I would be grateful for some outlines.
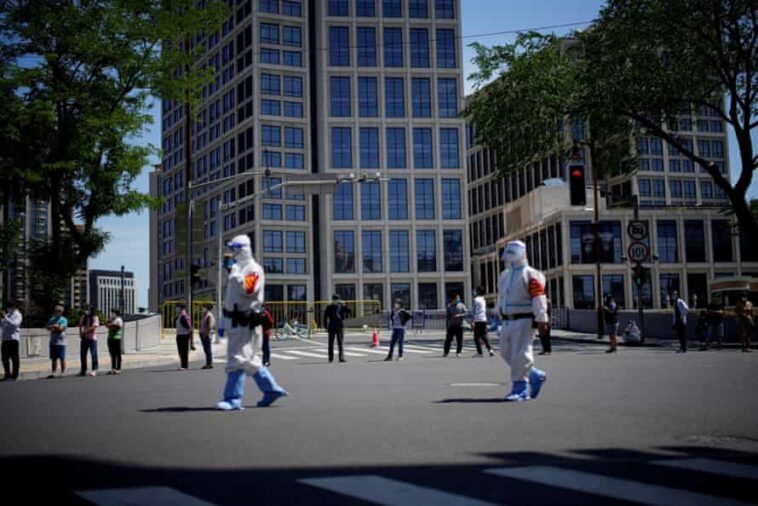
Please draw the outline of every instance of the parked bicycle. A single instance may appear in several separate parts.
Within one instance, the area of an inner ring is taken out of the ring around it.
[[[295,337],[303,339],[306,339],[310,337],[309,329],[306,324],[302,324],[295,320],[291,323],[285,320],[279,324],[275,332],[275,338],[278,340],[286,340],[291,337]]]

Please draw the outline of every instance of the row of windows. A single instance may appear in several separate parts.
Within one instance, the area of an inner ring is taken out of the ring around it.
[[[720,139],[711,140],[707,139],[697,139],[698,155],[710,158],[723,158],[725,150],[724,147],[724,141]],[[638,153],[641,155],[663,155],[663,143],[661,139],[657,137],[643,137],[638,138]],[[669,156],[683,156],[677,147],[667,142],[666,145]],[[686,150],[693,151],[694,144],[692,139],[681,139],[681,143]]]
[[[291,258],[269,257],[263,257],[263,263],[264,271],[268,274],[279,274],[283,273],[294,274],[306,274],[306,258]]]
[[[430,55],[430,44],[434,42],[436,49],[434,67],[456,69],[458,65],[456,54],[456,38],[454,29],[444,28],[436,29],[434,39],[430,41],[428,28],[410,28],[407,37],[408,43],[404,43],[403,27],[384,27],[382,33],[382,42],[377,41],[377,30],[373,27],[356,27],[357,44],[353,47],[350,42],[350,28],[346,26],[329,26],[329,66],[351,66],[351,49],[356,49],[354,59],[359,67],[371,67],[400,68],[409,64],[413,68],[428,68],[432,66]],[[377,51],[380,46],[382,50],[383,61],[379,63]],[[405,46],[410,48],[406,55]]]
[[[352,78],[347,76],[331,76],[330,81],[330,99],[329,116],[334,117],[349,117],[354,116]],[[384,82],[384,116],[390,118],[403,118],[407,116],[406,97],[406,80],[402,77],[385,77]],[[357,81],[358,103],[358,117],[380,117],[379,103],[380,97],[379,80],[375,77],[359,77]],[[415,118],[429,118],[433,117],[432,96],[432,80],[428,78],[411,78],[411,115]],[[437,104],[437,116],[443,118],[454,118],[458,116],[458,99],[457,78],[438,78],[436,82]]]
[[[259,0],[259,12],[278,14],[289,16],[298,17],[302,16],[302,6],[300,0],[274,0]]]
[[[381,220],[383,215],[382,203],[385,203],[387,220],[409,220],[408,179],[389,179],[386,188],[386,198],[382,200],[380,182],[364,182],[359,185],[360,201],[360,220]],[[435,183],[433,179],[419,178],[413,180],[414,220],[437,219]],[[441,219],[462,219],[460,179],[441,179]],[[342,183],[337,186],[333,198],[333,220],[338,221],[352,220],[356,219],[354,200],[354,185],[350,183]]]
[[[353,127],[331,127],[331,166],[338,169],[355,168],[355,161],[353,155]],[[405,127],[387,127],[385,131],[386,161],[387,168],[400,169],[409,167],[407,152],[407,136]],[[439,142],[438,167],[445,169],[460,168],[459,143],[459,130],[455,128],[439,128]],[[374,168],[379,166],[379,129],[372,127],[359,127],[360,158],[359,162],[361,168]],[[428,128],[413,128],[414,168],[434,168],[432,137],[432,130]]]
[[[381,16],[388,18],[398,18],[403,17],[405,11],[410,18],[430,18],[430,0],[379,0],[381,4]],[[351,15],[350,8],[352,3],[354,9],[353,15],[359,17],[377,17],[377,0],[353,0],[329,0],[328,9],[328,15],[342,17]],[[435,17],[439,19],[455,19],[455,0],[433,0]],[[407,11],[403,9],[406,4]]]
[[[666,199],[666,185],[664,180],[660,179],[638,179],[639,196],[644,197],[649,197],[661,199]],[[672,199],[684,198],[694,200],[697,198],[696,190],[697,186],[695,180],[671,180],[669,183],[669,194]],[[726,199],[726,194],[724,190],[716,185],[711,181],[700,181],[700,198],[721,200]]]
[[[415,285],[418,299],[417,305],[412,305],[412,284],[405,282],[393,282],[388,284],[390,296],[388,300],[393,302],[400,300],[404,307],[422,310],[433,310],[445,307],[446,301],[451,301],[458,295],[465,298],[463,282],[444,282],[444,297],[442,301],[439,300],[439,287],[437,282],[420,282]],[[368,282],[363,284],[362,300],[373,300],[378,302],[380,308],[389,309],[385,304],[384,291],[386,286],[382,283],[376,283]],[[354,300],[358,299],[355,283],[336,283],[333,291],[338,294],[342,300]]]
[[[410,231],[405,230],[389,230],[388,235],[388,251],[383,250],[383,231],[365,230],[361,232],[361,264],[363,273],[379,273],[383,272],[400,273],[411,273]],[[356,233],[351,230],[336,230],[334,234],[334,273],[356,273]],[[415,272],[434,272],[438,271],[437,230],[417,230],[415,234],[416,244]],[[442,270],[449,272],[459,272],[464,270],[463,241],[463,234],[461,230],[443,230],[443,253]]]

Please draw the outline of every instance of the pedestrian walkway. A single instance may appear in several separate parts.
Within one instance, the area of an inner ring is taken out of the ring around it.
[[[421,472],[405,469],[375,469],[365,472],[331,474],[322,472],[310,476],[307,471],[288,472],[288,478],[279,478],[278,483],[295,482],[281,489],[297,493],[303,492],[302,486],[313,504],[347,504],[354,501],[391,506],[415,506],[421,504],[433,504],[437,506],[481,506],[522,503],[541,504],[602,504],[629,503],[662,506],[684,505],[693,506],[740,506],[754,503],[749,491],[754,489],[758,481],[758,466],[719,458],[674,455],[670,457],[625,463],[622,467],[600,461],[584,464],[554,462],[545,464],[492,467],[479,466],[450,469],[445,466]],[[118,504],[172,504],[209,505],[223,502],[222,497],[214,497],[218,489],[207,490],[202,498],[180,489],[182,484],[151,484],[141,487],[79,490],[75,494],[95,505],[108,506]],[[279,498],[286,502],[286,494]]]

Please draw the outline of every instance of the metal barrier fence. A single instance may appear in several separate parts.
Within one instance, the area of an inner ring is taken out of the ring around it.
[[[161,334],[171,333],[175,331],[176,325],[176,320],[178,316],[176,310],[177,304],[185,302],[182,300],[170,300],[164,302],[161,307]],[[199,329],[202,313],[201,309],[206,304],[211,304],[215,306],[215,301],[209,300],[193,300],[192,307],[190,314],[194,330]]]

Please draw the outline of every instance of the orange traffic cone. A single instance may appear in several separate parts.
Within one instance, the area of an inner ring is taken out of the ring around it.
[[[379,340],[379,336],[376,328],[373,329],[372,338],[372,347],[379,347],[380,345]]]

